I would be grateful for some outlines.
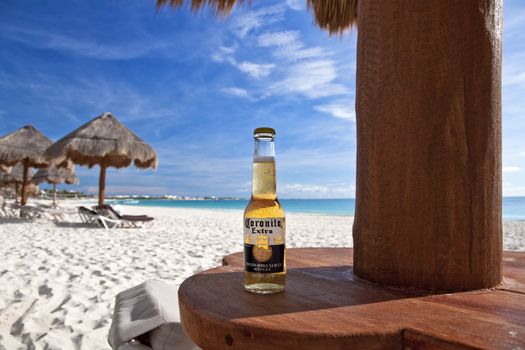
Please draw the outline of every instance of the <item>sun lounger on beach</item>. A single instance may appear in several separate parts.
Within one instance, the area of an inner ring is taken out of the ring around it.
[[[122,215],[111,206],[109,205],[103,205],[99,206],[93,207],[94,211],[101,215],[109,218],[113,220],[119,220],[125,225],[129,227],[141,227],[142,223],[149,222],[155,219],[146,215]]]
[[[83,223],[95,225],[107,229],[122,226],[122,221],[113,219],[102,215],[88,208],[82,206],[78,208],[78,213]]]
[[[39,208],[32,206],[25,205],[20,207],[20,217],[24,219],[33,220],[42,218],[45,214],[43,210]]]
[[[16,204],[12,204],[5,202],[3,202],[2,207],[1,205],[0,209],[2,216],[8,218],[19,217],[19,212],[20,206]]]
[[[55,206],[56,207],[50,207],[46,209],[44,209],[44,213],[46,217],[48,217],[51,221],[56,222],[71,222],[70,215],[71,214],[75,213],[70,210],[63,208]]]
[[[154,280],[150,280],[120,293],[116,296],[112,324],[109,332],[108,339],[111,346],[115,350],[140,348],[141,349],[162,349],[195,350],[200,349],[184,332],[179,315],[178,302],[172,297],[177,294],[178,287],[170,285],[162,281]]]

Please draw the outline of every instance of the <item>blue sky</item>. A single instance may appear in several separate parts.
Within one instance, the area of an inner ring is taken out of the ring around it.
[[[251,184],[252,130],[258,126],[273,126],[277,131],[278,190],[280,196],[288,198],[353,197],[355,177],[355,125],[354,102],[355,78],[355,32],[341,37],[331,37],[312,25],[312,17],[301,0],[254,1],[253,6],[238,8],[228,19],[218,19],[208,11],[194,15],[190,11],[165,8],[157,13],[153,0],[29,1],[8,0],[0,2],[0,134],[5,134],[25,124],[32,124],[54,141],[102,112],[109,111],[158,151],[160,166],[156,171],[140,171],[134,168],[109,171],[106,190],[111,193],[241,196],[248,198]],[[525,195],[525,20],[525,6],[516,0],[505,1],[503,129],[504,133],[504,195]],[[98,183],[98,169],[76,168],[82,190],[95,193]]]

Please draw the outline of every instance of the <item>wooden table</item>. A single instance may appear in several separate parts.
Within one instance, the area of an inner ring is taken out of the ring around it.
[[[525,253],[504,252],[504,282],[499,288],[460,293],[431,295],[420,291],[382,288],[359,279],[352,272],[352,248],[306,248],[287,250],[287,283],[285,292],[273,295],[254,295],[243,290],[242,252],[223,258],[224,266],[199,273],[185,280],[179,290],[181,320],[190,337],[203,349],[413,349],[525,349]]]

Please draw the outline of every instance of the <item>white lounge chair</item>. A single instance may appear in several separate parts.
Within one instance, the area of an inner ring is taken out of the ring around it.
[[[146,215],[122,215],[111,206],[110,205],[94,206],[93,210],[100,215],[109,219],[114,220],[121,222],[120,228],[121,227],[141,228],[144,223],[149,222],[155,219]]]
[[[105,216],[101,215],[94,211],[88,208],[84,207],[78,207],[78,213],[83,223],[95,225],[99,227],[103,227],[106,229],[114,228],[122,226],[122,221],[109,218]]]

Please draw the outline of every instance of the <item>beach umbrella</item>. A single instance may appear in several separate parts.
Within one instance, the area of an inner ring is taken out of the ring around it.
[[[23,165],[20,163],[12,167],[0,168],[0,185],[15,185],[15,202],[18,203],[18,196],[20,183],[21,185],[23,181]],[[33,170],[29,169],[28,176],[31,176]]]
[[[30,167],[37,168],[47,167],[48,161],[44,155],[45,151],[53,142],[31,125],[27,125],[15,131],[0,138],[0,163],[4,167],[9,167],[20,163],[23,167],[22,184],[22,197],[21,204],[25,205],[27,201],[27,195],[26,190],[29,180],[29,171]]]
[[[357,21],[357,10],[358,0],[306,0],[307,7],[313,11],[315,22],[318,26],[326,30],[331,34],[341,34],[345,31],[356,25]],[[250,1],[244,0],[157,0],[157,7],[159,8],[164,5],[168,4],[175,7],[179,7],[185,4],[190,4],[192,10],[197,11],[203,7],[208,6],[214,10],[219,16],[225,16],[229,14],[235,5],[241,5],[245,3],[250,3]]]
[[[127,167],[133,162],[138,169],[157,168],[157,156],[153,148],[146,143],[122,124],[110,113],[106,112],[88,122],[56,142],[46,150],[46,157],[58,166],[67,166],[68,162],[89,167],[96,165],[100,166],[99,189],[99,205],[104,205],[106,171],[108,167],[120,168]]]
[[[49,167],[42,169],[38,170],[36,174],[31,178],[31,183],[35,184],[39,184],[45,182],[51,184],[53,188],[53,205],[57,204],[56,203],[56,185],[64,183],[69,184],[79,184],[79,179],[75,175],[73,166],[67,167],[63,167],[59,168],[51,164]]]

